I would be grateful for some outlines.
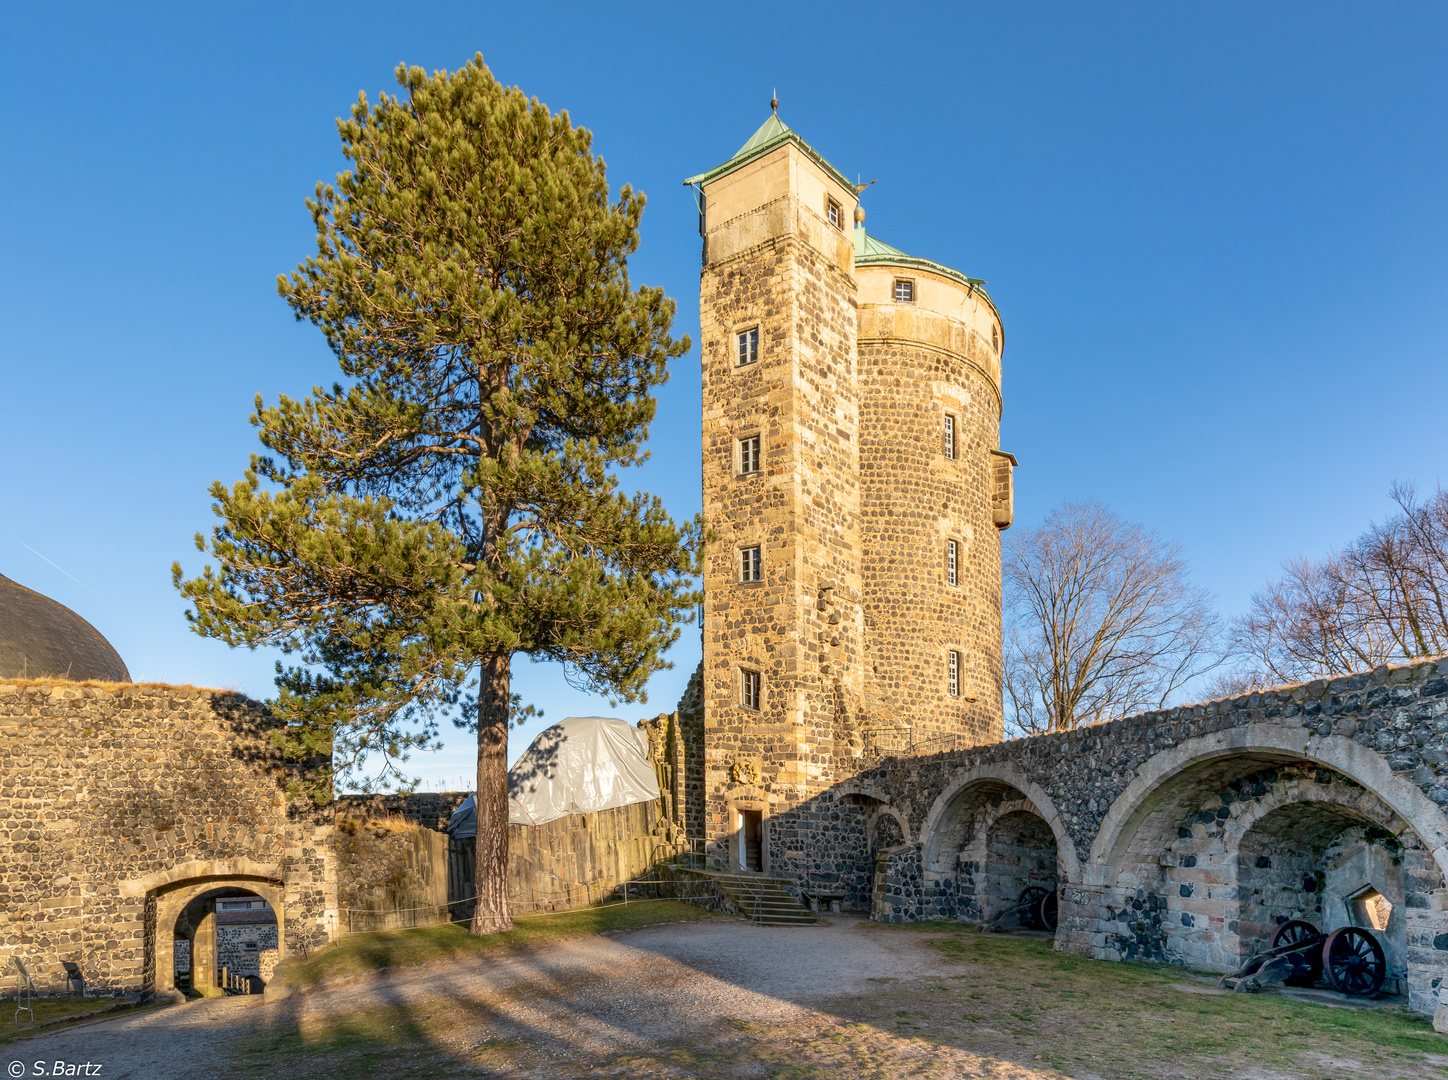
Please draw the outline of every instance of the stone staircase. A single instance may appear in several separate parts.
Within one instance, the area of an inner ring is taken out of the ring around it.
[[[708,872],[708,876],[716,882],[731,902],[743,916],[763,925],[808,925],[818,923],[816,914],[793,897],[785,883],[778,880],[754,875]]]

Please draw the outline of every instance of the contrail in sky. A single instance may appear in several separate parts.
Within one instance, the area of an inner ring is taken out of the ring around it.
[[[35,555],[89,591],[104,602],[110,603],[97,593],[82,581],[27,544],[22,541],[22,546],[24,546]]]

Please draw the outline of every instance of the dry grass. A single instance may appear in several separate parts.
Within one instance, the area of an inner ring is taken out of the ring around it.
[[[699,908],[678,901],[666,900],[609,904],[554,913],[515,916],[513,931],[485,936],[472,935],[464,926],[452,924],[355,934],[344,937],[305,960],[289,960],[276,968],[275,984],[290,987],[310,985],[331,978],[459,958],[501,948],[676,921],[709,919],[717,917]]]
[[[1448,1076],[1448,1041],[1433,1033],[1427,1021],[1400,1008],[1354,1009],[1295,1001],[1273,993],[1252,996],[1217,993],[1211,980],[1175,968],[1095,963],[1056,954],[1045,941],[978,934],[954,926],[874,927],[870,933],[919,936],[940,955],[939,969],[920,979],[880,979],[877,991],[821,1002],[786,1021],[764,1022],[719,1016],[692,1025],[660,1023],[659,1015],[633,1016],[605,982],[564,1007],[555,989],[524,985],[486,999],[451,996],[366,1009],[338,1017],[276,1016],[271,1030],[245,1050],[240,1063],[257,1076],[371,1078],[405,1069],[425,1075],[530,1078],[610,1077],[637,1080],[744,1077],[893,1080],[968,1077],[1008,1080],[1242,1077],[1248,1080],[1410,1080]]]
[[[15,1022],[15,1001],[13,997],[0,1000],[0,1045],[35,1034],[39,1031],[52,1031],[64,1026],[66,1021],[76,1021],[92,1016],[130,1011],[141,1007],[131,1003],[99,998],[73,998],[69,997],[37,998],[33,1001],[34,1021],[30,1020],[29,1013],[22,1013],[20,1023]]]
[[[51,677],[41,678],[16,677],[11,678],[0,677],[0,685],[11,685],[22,689],[59,687],[100,689],[112,692],[127,689],[147,689],[214,694],[240,694],[233,688],[217,688],[185,684],[171,684],[155,682],[109,682],[98,680],[69,680]]]

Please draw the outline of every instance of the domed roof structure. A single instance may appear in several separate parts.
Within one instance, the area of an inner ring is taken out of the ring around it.
[[[128,670],[113,646],[89,623],[64,605],[0,575],[0,678],[52,678],[81,681],[131,682]]]

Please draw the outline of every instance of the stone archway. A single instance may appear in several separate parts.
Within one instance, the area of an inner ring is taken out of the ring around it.
[[[265,901],[274,913],[276,929],[276,958],[286,957],[286,933],[285,886],[276,879],[236,876],[224,878],[193,879],[170,882],[147,894],[148,926],[148,968],[152,982],[151,989],[159,996],[173,996],[176,929],[184,913],[202,901],[245,896],[255,896]],[[203,945],[192,947],[193,987],[204,993],[213,985],[215,975],[210,957],[215,928],[213,920],[209,927],[202,923]]]
[[[1058,871],[1065,880],[1072,883],[1080,882],[1082,872],[1075,849],[1060,814],[1045,791],[1018,770],[1006,765],[986,765],[960,771],[934,801],[921,826],[919,834],[923,864],[927,869],[942,872],[949,870],[972,831],[971,823],[976,804],[992,800],[1024,799],[1045,823],[1056,840]]]
[[[1085,888],[1075,914],[1088,907],[1105,915],[1082,923],[1100,944],[1089,953],[1103,958],[1155,960],[1224,971],[1266,944],[1276,926],[1290,918],[1304,918],[1326,932],[1355,921],[1348,902],[1370,894],[1398,916],[1385,919],[1379,937],[1389,955],[1390,990],[1408,991],[1413,1008],[1431,1010],[1432,982],[1448,957],[1419,949],[1414,960],[1407,940],[1437,941],[1445,926],[1443,814],[1415,785],[1392,773],[1381,756],[1342,736],[1321,737],[1272,725],[1252,725],[1190,740],[1149,759],[1107,813],[1085,871]]]
[[[910,834],[907,820],[899,810],[892,806],[880,804],[867,819],[866,829],[868,852],[872,856],[882,849],[910,842]]]
[[[1448,818],[1416,785],[1391,770],[1382,755],[1342,735],[1318,736],[1306,728],[1272,724],[1250,724],[1194,738],[1155,755],[1141,765],[1135,778],[1113,802],[1103,818],[1086,865],[1086,883],[1106,886],[1139,824],[1163,796],[1169,780],[1190,769],[1221,759],[1241,758],[1268,763],[1299,760],[1326,765],[1374,793],[1410,825],[1430,851],[1441,872],[1448,873]]]

